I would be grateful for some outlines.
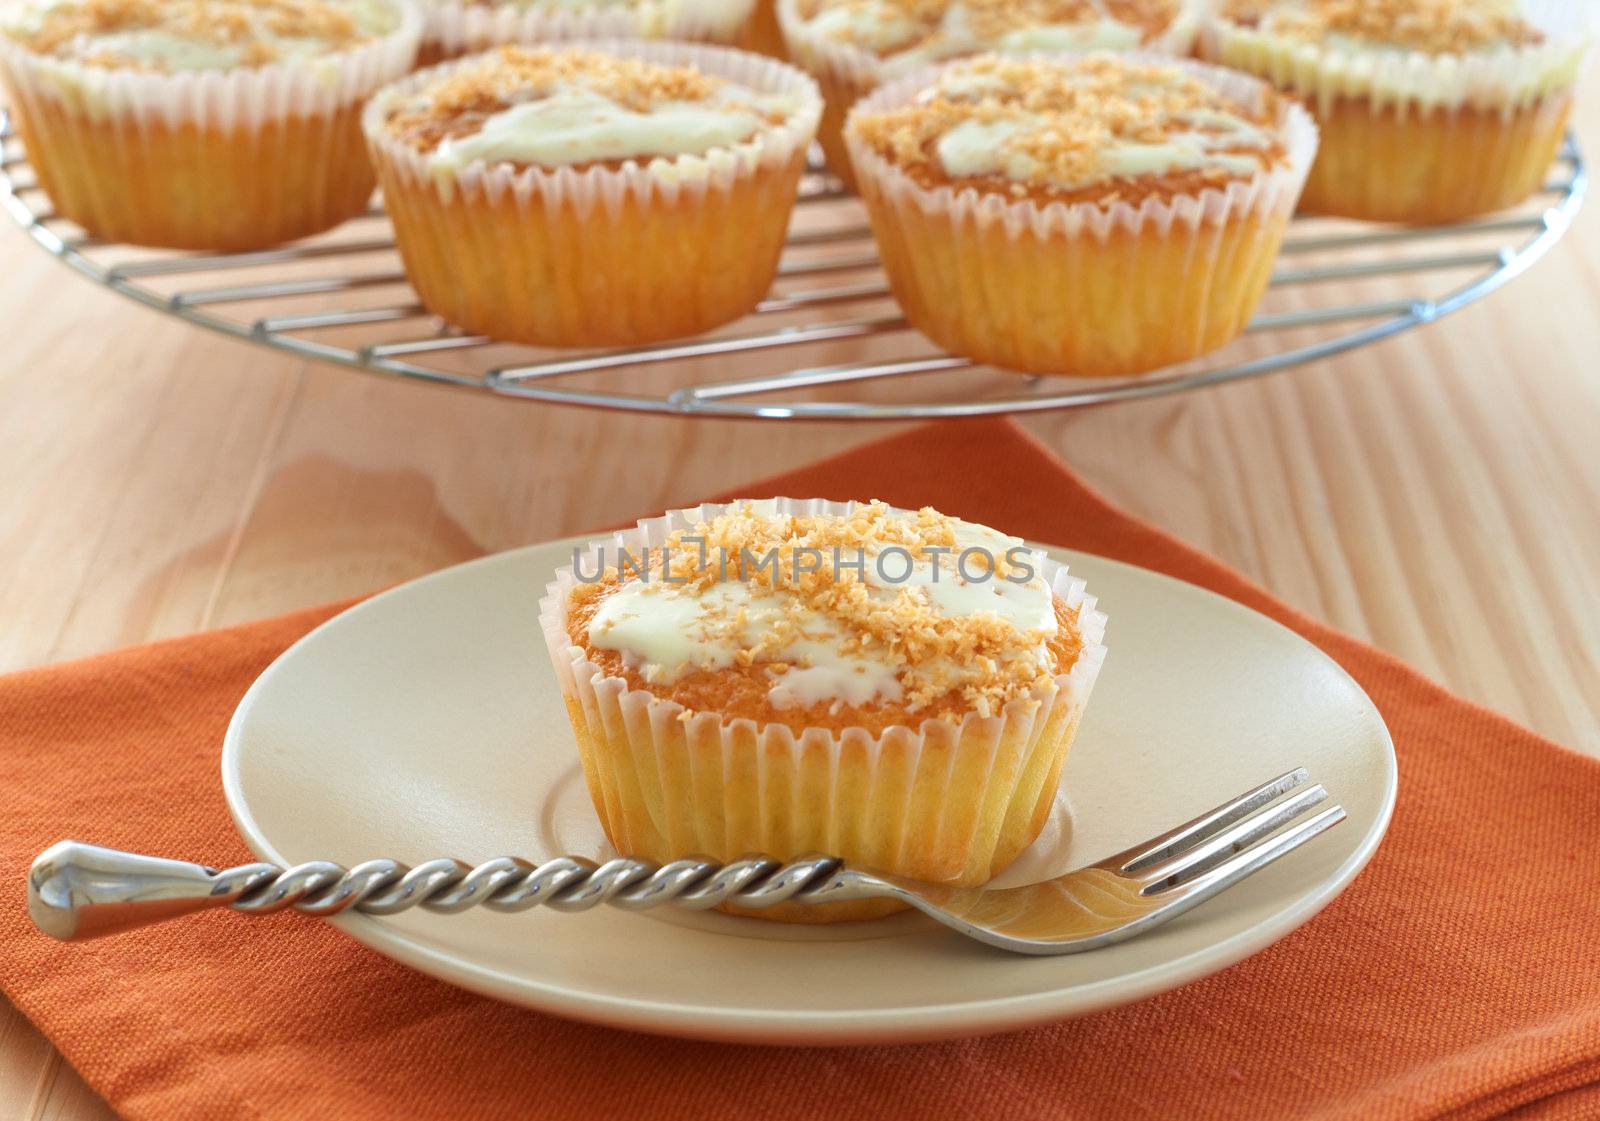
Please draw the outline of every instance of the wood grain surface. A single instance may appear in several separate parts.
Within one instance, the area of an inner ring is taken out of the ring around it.
[[[352,375],[202,332],[93,287],[46,257],[9,224],[0,234],[0,670],[33,666],[353,595],[462,560],[673,505],[880,435],[886,427],[691,421],[549,409]],[[1296,606],[1399,655],[1456,690],[1578,749],[1600,755],[1600,205],[1590,205],[1562,245],[1508,289],[1446,321],[1290,374],[1193,394],[1032,418],[1025,424],[1115,501],[1224,559]],[[88,1121],[111,1113],[23,1018],[0,999],[0,1121]],[[1600,99],[1585,99],[1579,137],[1600,152]]]

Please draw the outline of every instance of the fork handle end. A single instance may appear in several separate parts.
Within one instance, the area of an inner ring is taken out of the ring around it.
[[[34,860],[27,877],[27,899],[30,915],[41,931],[61,941],[92,938],[231,903],[242,893],[220,882],[217,870],[193,863],[121,851],[67,839],[49,847]]]

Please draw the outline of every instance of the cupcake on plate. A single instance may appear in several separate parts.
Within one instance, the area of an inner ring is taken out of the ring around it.
[[[756,850],[787,859],[812,850],[927,881],[976,886],[992,878],[1037,837],[1053,804],[1061,769],[1104,656],[1104,618],[1065,567],[994,530],[925,510],[910,514],[884,505],[779,499],[678,510],[588,546],[557,574],[540,605],[542,627],[569,710],[591,796],[607,835],[621,853],[662,861],[700,852],[725,861]],[[881,915],[901,905],[869,900],[812,907],[785,905],[758,914],[788,921],[824,922]]]
[[[0,70],[28,155],[57,213],[104,240],[192,250],[245,250],[265,247],[328,229],[365,209],[375,181],[362,147],[359,119],[363,99],[410,68],[418,44],[419,19],[394,0],[25,0],[0,17]]]
[[[1261,296],[1316,147],[1316,130],[1306,113],[1257,80],[1215,67],[1143,56],[1094,54],[1085,56],[982,57],[889,84],[856,105],[845,135],[891,289],[912,325],[952,352],[986,364],[1027,372],[1095,376],[1138,374],[1194,357],[1226,343],[1244,328]]]
[[[1456,221],[1516,204],[1537,190],[1558,149],[1589,42],[1590,17],[1584,3],[1562,0],[1222,0],[1204,32],[1202,53],[1210,59],[1260,76],[1308,105],[1321,130],[1321,145],[1301,202],[1307,212],[1420,224]]]
[[[662,39],[705,42],[754,48],[758,36],[756,0],[424,0],[425,25],[418,66],[425,66],[500,45],[540,43],[563,40],[615,39]]]
[[[1177,55],[1189,53],[1198,26],[1190,0],[775,0],[789,57],[818,79],[826,104],[818,135],[831,169],[851,187],[855,186],[842,137],[843,122],[852,104],[883,83],[939,62],[989,52],[1012,54],[1045,51],[1136,48]]]
[[[622,41],[551,48],[506,47],[419,73],[372,99],[363,122],[408,275],[426,307],[455,325],[494,338],[553,346],[630,344],[701,332],[747,313],[769,289],[821,105],[814,83],[791,67],[747,52],[691,44]]]

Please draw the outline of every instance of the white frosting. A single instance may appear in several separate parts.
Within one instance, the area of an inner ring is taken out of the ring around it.
[[[1278,0],[1260,18],[1258,26],[1263,33],[1306,41],[1306,35],[1299,22],[1308,10],[1314,12],[1317,6],[1298,0]],[[1404,55],[1412,52],[1411,48],[1338,30],[1322,30],[1315,37],[1316,42],[1330,51],[1378,51]],[[1466,0],[1468,5],[1487,16],[1518,18],[1523,16],[1523,5],[1516,0]],[[1467,48],[1469,53],[1481,53],[1505,50],[1510,44],[1504,41],[1492,41]]]
[[[654,579],[632,579],[605,597],[589,623],[590,646],[620,652],[626,665],[651,684],[668,684],[690,671],[722,669],[734,665],[741,651],[753,649],[783,621],[795,622],[797,636],[778,649],[764,652],[764,660],[788,663],[789,669],[773,668],[767,700],[777,709],[835,703],[857,706],[902,700],[901,667],[881,646],[845,651],[850,634],[839,623],[785,596],[729,578],[705,588],[667,583],[656,573]],[[1036,558],[1030,562],[1034,574],[1026,582],[990,575],[989,558],[1003,559],[1023,542],[984,527],[957,522],[957,550],[915,562],[906,554],[868,556],[861,578],[886,599],[911,588],[939,615],[948,619],[988,612],[1006,620],[1035,642],[1019,646],[1017,655],[1043,667],[1049,663],[1046,642],[1057,630],[1053,597]],[[964,667],[946,666],[945,670],[957,681]]]
[[[699,38],[701,33],[711,33],[715,41],[722,42],[735,35],[747,19],[751,7],[750,0],[493,0],[489,3],[472,6],[488,14],[505,10],[536,13],[558,18],[569,16],[581,17],[597,12],[624,10],[637,22],[631,32],[646,37]]]
[[[719,89],[719,98],[692,102],[665,102],[643,113],[616,103],[589,88],[567,88],[540,99],[519,103],[490,116],[478,132],[442,142],[436,158],[442,166],[459,167],[477,160],[506,161],[553,167],[609,160],[706,154],[710,149],[731,146],[753,135],[767,122],[749,106],[788,111],[788,99],[730,86]]]
[[[904,588],[919,588],[935,611],[946,618],[963,617],[986,611],[997,615],[1021,631],[1038,631],[1049,636],[1056,630],[1053,601],[1048,587],[1038,574],[1026,582],[991,577],[987,567],[990,557],[1004,561],[1008,550],[1022,546],[1022,541],[978,524],[957,521],[955,537],[958,545],[953,553],[937,557],[937,563],[920,562],[908,568],[904,557],[884,558],[883,565],[868,565],[864,576],[867,585],[890,592]],[[963,560],[965,550],[975,550]]]
[[[1195,127],[1169,131],[1164,141],[1152,144],[1112,136],[1101,150],[1100,170],[1095,177],[1130,177],[1218,167],[1234,175],[1249,175],[1262,166],[1253,154],[1221,151],[1226,148],[1266,149],[1274,139],[1268,132],[1252,122],[1228,112],[1202,109],[1185,113],[1179,121]],[[1015,137],[1051,127],[1047,115],[1024,113],[988,121],[971,119],[960,122],[937,138],[934,150],[943,171],[953,178],[994,175],[1020,180],[1033,179],[1039,170],[1039,162],[1010,143]],[[1046,178],[1051,185],[1069,190],[1086,184]],[[955,90],[977,92],[970,82],[964,88],[959,80],[965,75],[956,75]],[[955,93],[948,81],[942,87]]]
[[[579,86],[561,87],[545,97],[524,101],[489,116],[478,132],[442,141],[433,159],[440,169],[455,169],[479,160],[492,163],[506,161],[546,167],[558,167],[599,161],[699,155],[740,143],[768,124],[762,113],[788,114],[794,108],[792,97],[757,92],[728,83],[707,100],[664,102],[643,113],[617,103],[592,89]]]
[[[885,50],[913,40],[920,34],[920,25],[896,4],[874,2],[860,5],[836,5],[823,8],[811,21],[812,30],[823,36],[853,42],[875,50]]]
[[[524,10],[557,11],[582,11],[598,7],[626,7],[632,5],[636,0],[497,0],[502,4]]]
[[[279,35],[271,29],[266,13],[242,5],[232,10],[245,16],[251,30],[235,41],[220,42],[164,27],[136,28],[75,36],[66,52],[79,58],[110,54],[140,68],[171,72],[229,70],[244,64],[250,46],[262,43],[272,48],[276,60],[290,61],[316,58],[350,46],[312,37]],[[400,22],[394,8],[367,0],[355,0],[347,5],[360,31],[373,38],[393,32]],[[76,0],[56,0],[25,6],[4,24],[7,34],[24,38],[40,29],[49,11],[73,6]]]
[[[1007,150],[1005,142],[1038,119],[1007,118],[988,122],[969,120],[961,122],[938,139],[936,151],[942,169],[952,177],[1002,175],[1018,180],[1030,178],[1038,163],[1024,153]]]
[[[1131,50],[1139,46],[1142,40],[1141,28],[1109,18],[1103,18],[1093,23],[1075,24],[1048,24],[1015,29],[999,37],[994,46],[999,51],[1016,53],[1046,51],[1081,50]]]
[[[785,615],[783,599],[770,594],[752,596],[750,585],[736,579],[719,582],[703,591],[637,580],[624,585],[604,600],[590,622],[589,639],[594,648],[621,651],[625,663],[649,683],[669,683],[691,670],[717,670],[734,665],[739,650],[753,648]],[[834,622],[811,611],[800,621],[799,636],[784,647],[780,656],[794,667],[775,676],[768,698],[775,707],[803,706],[835,700],[854,705],[901,699],[901,687],[892,667],[842,650],[846,635]]]
[[[122,56],[143,67],[172,71],[226,69],[238,65],[244,56],[240,44],[207,42],[161,29],[142,29],[78,37],[73,50],[81,55],[94,55],[107,52]]]
[[[809,22],[810,31],[825,38],[853,43],[883,56],[883,72],[888,76],[908,72],[930,63],[991,50],[1006,53],[1095,49],[1124,50],[1139,46],[1144,32],[1138,27],[1120,22],[1102,11],[1098,19],[1077,23],[1058,23],[1012,28],[996,36],[980,35],[972,25],[968,7],[956,0],[944,10],[937,26],[931,31],[907,14],[903,6],[884,0],[866,0],[860,3],[826,5]]]

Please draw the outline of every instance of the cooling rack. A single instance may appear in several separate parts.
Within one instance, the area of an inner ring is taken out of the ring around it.
[[[1430,322],[1484,297],[1532,265],[1562,236],[1583,201],[1587,178],[1581,152],[1569,137],[1541,193],[1516,210],[1471,223],[1412,229],[1303,218],[1294,221],[1262,307],[1241,339],[1197,361],[1137,378],[1093,379],[1024,376],[979,366],[943,352],[908,326],[890,299],[860,204],[818,169],[806,176],[775,286],[754,313],[714,333],[662,344],[607,351],[542,350],[461,333],[426,313],[406,281],[381,206],[318,238],[256,253],[176,254],[101,242],[52,213],[9,121],[0,124],[0,201],[37,244],[95,282],[171,316],[271,348],[372,373],[463,388],[521,401],[693,416],[885,420],[1047,411],[1184,391],[1302,366]]]

